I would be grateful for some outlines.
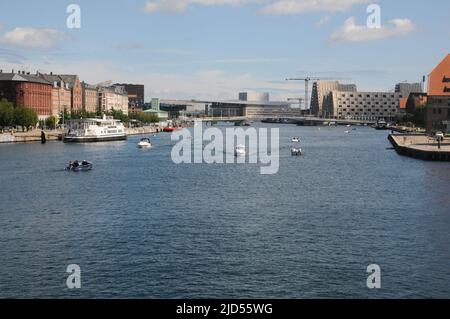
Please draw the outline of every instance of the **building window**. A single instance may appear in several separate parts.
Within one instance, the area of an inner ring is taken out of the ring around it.
[[[443,81],[443,83],[450,83],[450,77],[448,77],[444,76]]]

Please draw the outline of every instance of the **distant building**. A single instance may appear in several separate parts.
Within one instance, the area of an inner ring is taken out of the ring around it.
[[[34,110],[37,114],[40,120],[44,120],[52,115],[52,93],[53,87],[51,83],[36,75],[32,75],[29,73],[22,72],[16,73],[4,73],[0,70],[0,99],[4,98],[18,107],[25,107]]]
[[[448,54],[441,63],[437,66],[435,68],[429,75],[428,88],[428,96],[450,96],[450,54]]]
[[[426,128],[428,132],[442,131],[450,134],[450,96],[446,96],[429,96],[426,114]]]
[[[169,119],[169,113],[160,109],[160,99],[158,98],[153,98],[151,102],[151,109],[149,109],[142,112],[146,114],[151,114],[156,116],[158,117],[160,121],[165,121]]]
[[[412,113],[418,108],[426,105],[428,101],[428,97],[427,93],[411,93],[408,98],[406,104],[406,112],[413,114]]]
[[[57,75],[51,74],[44,74],[38,73],[38,76],[52,84],[53,88],[52,89],[52,115],[59,118],[62,112],[67,111],[65,112],[70,112],[71,109],[72,93],[68,83],[65,83],[61,77]]]
[[[214,117],[238,117],[259,118],[274,118],[291,112],[290,103],[286,102],[276,102],[270,101],[268,93],[256,94],[251,93],[249,94],[239,93],[240,100],[220,101],[202,101],[206,104],[210,105],[209,110],[210,114]]]
[[[240,92],[239,95],[239,100],[242,101],[247,101],[252,102],[250,101],[257,102],[269,102],[270,98],[270,94],[267,92],[259,92],[250,91],[246,92]]]
[[[110,112],[114,110],[123,112],[123,114],[127,115],[129,114],[128,105],[129,104],[128,95],[123,86],[113,86],[111,87],[103,87],[99,88],[98,94],[99,104],[99,110],[106,113]]]
[[[395,88],[395,92],[397,93],[401,93],[406,99],[411,93],[422,93],[423,91],[423,84],[421,83],[408,83],[404,82],[406,83],[400,83],[396,84]]]
[[[96,86],[90,85],[84,82],[81,83],[82,91],[82,107],[85,112],[92,113],[96,113],[99,109],[99,101],[98,90]]]
[[[199,101],[191,100],[174,100],[164,99],[160,101],[160,109],[169,113],[169,118],[177,118],[181,116],[189,116],[198,117],[207,114],[206,107],[207,103]],[[152,108],[150,104],[146,109]]]
[[[386,119],[393,120],[400,111],[400,100],[404,96],[400,93],[376,92],[350,92],[334,91],[331,93],[332,97],[332,102],[331,117],[339,119],[345,119],[349,118],[356,119],[370,119],[368,120]]]
[[[332,91],[355,92],[357,91],[357,86],[354,84],[342,84],[337,81],[316,81],[313,86],[311,100],[311,110],[312,114],[325,117],[329,116],[330,105],[331,99],[330,101],[329,96]]]
[[[428,132],[444,131],[445,132],[450,133],[450,54],[448,54],[432,71],[429,76],[429,82],[426,115],[426,128]]]
[[[79,75],[59,75],[59,76],[64,82],[64,83],[68,84],[68,87],[71,91],[71,107],[70,111],[73,113],[81,112],[82,110],[82,89],[80,80],[78,76]],[[49,75],[53,75],[52,73]]]
[[[144,85],[136,84],[115,84],[115,86],[123,86],[128,94],[129,102],[129,111],[132,112],[139,112],[143,110],[145,102],[144,103],[145,95],[145,87]]]

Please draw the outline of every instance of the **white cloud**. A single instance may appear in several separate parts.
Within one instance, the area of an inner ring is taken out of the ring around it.
[[[374,0],[278,0],[261,9],[259,12],[263,14],[280,15],[291,15],[302,14],[308,12],[341,12],[348,11],[352,9],[353,5],[374,2]]]
[[[408,35],[415,30],[415,25],[410,19],[396,19],[389,21],[388,25],[384,25],[380,28],[369,28],[365,25],[357,25],[354,16],[345,21],[343,25],[331,35],[330,40],[331,43],[351,42],[361,42],[379,40],[394,37],[400,37]]]
[[[144,7],[144,11],[148,13],[152,13],[160,11],[170,13],[178,13],[187,10],[189,6],[194,5],[213,6],[218,5],[225,6],[223,5],[234,6],[240,6],[248,4],[248,3],[265,2],[265,0],[151,0],[147,1]]]
[[[61,40],[67,38],[66,34],[57,30],[48,28],[17,27],[11,31],[4,34],[0,37],[0,44],[11,47],[19,48],[32,49],[49,49],[55,47],[56,43]]]
[[[316,27],[320,29],[321,28],[323,27],[330,22],[331,18],[330,16],[326,16],[322,18],[316,23]]]

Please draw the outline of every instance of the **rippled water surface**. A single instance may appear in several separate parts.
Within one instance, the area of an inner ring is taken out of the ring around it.
[[[372,298],[450,297],[450,165],[446,163],[430,163],[399,156],[389,148],[386,133],[362,127],[345,135],[346,128],[319,128],[281,126],[280,172],[272,176],[260,176],[260,165],[175,165],[171,160],[172,143],[167,133],[153,138],[154,148],[145,152],[136,148],[139,137],[130,137],[127,142],[81,145],[60,144],[0,145],[0,298],[11,297],[201,298],[205,297],[242,298]],[[80,265],[82,272],[82,288],[77,290],[66,289],[66,266],[73,263]],[[366,288],[367,266],[374,263],[382,267],[382,289],[373,291]],[[94,162],[95,170],[84,173],[67,173],[62,169],[70,159],[87,159]],[[301,135],[305,155],[299,158],[290,156],[290,138]]]

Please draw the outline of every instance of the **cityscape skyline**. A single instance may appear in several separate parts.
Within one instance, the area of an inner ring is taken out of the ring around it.
[[[362,91],[391,91],[396,84],[404,81],[419,82],[449,50],[450,26],[445,14],[450,6],[446,1],[436,1],[431,4],[420,3],[355,0],[299,1],[192,1],[129,1],[125,7],[120,3],[108,3],[108,15],[104,15],[105,1],[92,2],[78,1],[81,11],[81,29],[68,29],[66,25],[68,3],[45,1],[38,3],[16,1],[0,12],[0,68],[7,72],[18,70],[77,74],[88,83],[94,84],[109,80],[116,82],[141,83],[146,86],[146,101],[153,97],[186,99],[193,98],[205,99],[210,98],[233,99],[237,92],[246,90],[269,91],[273,99],[280,100],[300,95],[304,90],[302,83],[284,83],[284,77],[300,75],[329,76],[349,79],[348,83],[356,83]],[[381,28],[374,31],[363,26],[369,14],[366,9],[370,3],[377,3],[381,9]],[[23,13],[19,8],[25,6],[30,9]],[[427,19],[431,13],[434,19]]]

